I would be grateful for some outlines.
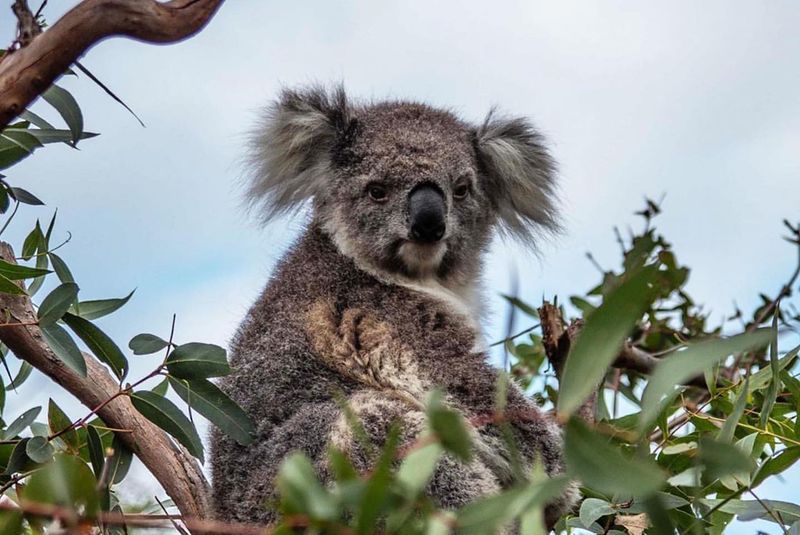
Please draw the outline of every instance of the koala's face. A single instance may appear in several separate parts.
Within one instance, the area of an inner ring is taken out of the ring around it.
[[[434,275],[445,277],[478,256],[488,240],[496,215],[484,184],[480,181],[473,134],[468,126],[448,113],[421,104],[379,104],[354,111],[351,140],[335,157],[330,189],[317,199],[316,207],[325,227],[348,252],[382,269],[415,278]]]
[[[481,126],[468,125],[449,112],[422,104],[390,102],[365,106],[352,106],[341,89],[331,93],[315,88],[302,91],[286,91],[268,111],[263,126],[252,139],[253,181],[250,188],[251,200],[262,204],[267,217],[293,208],[312,198],[317,222],[327,231],[342,253],[367,267],[416,279],[473,276],[494,225],[523,240],[532,241],[534,227],[555,230],[553,163],[542,143],[541,137],[525,119],[497,119],[490,114]]]

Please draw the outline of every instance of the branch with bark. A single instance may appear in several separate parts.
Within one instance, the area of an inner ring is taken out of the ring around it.
[[[133,451],[171,497],[184,517],[203,518],[210,516],[209,486],[197,461],[183,448],[171,440],[167,435],[138,412],[132,405],[128,396],[118,396],[119,384],[106,368],[91,355],[84,354],[88,373],[84,378],[63,363],[52,351],[43,338],[37,323],[37,317],[29,297],[0,293],[0,312],[5,324],[0,330],[0,340],[19,358],[27,362],[64,388],[100,417],[108,427],[127,431],[118,433],[119,438],[125,446]],[[11,246],[6,243],[0,243],[0,258],[14,264],[15,257]]]
[[[123,36],[149,43],[172,43],[188,38],[203,28],[221,5],[224,0],[172,0],[164,3],[153,0],[84,0],[66,14],[46,31],[37,34],[31,27],[32,22],[26,2],[16,0],[13,11],[19,16],[18,48],[11,47],[0,60],[0,129],[4,128],[42,93],[92,46],[109,37]]]

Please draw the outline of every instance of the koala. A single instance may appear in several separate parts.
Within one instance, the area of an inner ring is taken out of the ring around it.
[[[243,321],[232,343],[230,363],[234,371],[219,386],[249,414],[256,426],[254,443],[243,447],[221,433],[212,433],[213,502],[219,519],[266,523],[276,521],[274,480],[283,457],[297,449],[311,458],[323,481],[331,481],[326,452],[331,444],[347,454],[357,468],[367,471],[372,460],[354,437],[338,396],[360,417],[369,440],[380,448],[393,421],[403,423],[402,440],[410,444],[424,428],[424,399],[434,388],[442,392],[447,404],[460,412],[471,429],[476,453],[468,464],[445,456],[435,470],[426,492],[440,507],[454,509],[513,485],[511,455],[493,419],[498,372],[487,363],[487,350],[479,328],[481,262],[495,230],[527,243],[558,228],[554,163],[535,128],[524,118],[503,118],[492,112],[480,126],[466,123],[451,112],[415,102],[393,101],[361,104],[349,100],[343,89],[310,88],[284,91],[268,109],[252,137],[247,198],[265,220],[310,204],[311,213],[304,233],[279,262],[274,275]],[[512,384],[506,404],[520,457],[529,466],[538,458],[550,476],[564,472],[560,427]],[[577,502],[575,485],[545,508],[548,526]]]

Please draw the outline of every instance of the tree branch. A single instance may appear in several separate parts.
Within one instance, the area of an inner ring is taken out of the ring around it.
[[[182,448],[171,440],[166,434],[136,411],[127,396],[120,396],[103,406],[96,412],[108,427],[130,431],[118,434],[119,439],[134,452],[162,486],[185,517],[202,518],[211,516],[208,484],[197,461]],[[119,385],[103,365],[90,355],[84,355],[87,367],[87,377],[82,377],[64,364],[50,349],[37,325],[16,325],[0,329],[0,340],[19,358],[29,363],[68,391],[91,410],[100,406],[119,391]],[[29,297],[0,293],[0,314],[10,323],[30,324],[37,320]],[[10,245],[0,241],[0,258],[14,264],[14,254]]]
[[[89,49],[103,39],[114,36],[124,36],[150,43],[172,43],[189,37],[201,30],[222,4],[223,0],[173,0],[161,3],[155,0],[84,0],[65,15],[46,31],[31,38],[28,44],[16,50],[11,49],[0,60],[0,129],[4,128]]]
[[[555,371],[559,381],[569,352],[583,324],[582,320],[574,320],[567,326],[558,308],[548,302],[544,302],[538,310],[541,322],[543,336],[542,340],[547,358]],[[638,372],[647,375],[651,374],[660,360],[651,354],[634,346],[630,341],[626,341],[612,365],[616,368]],[[693,386],[706,390],[707,386],[705,377],[701,375],[692,378],[687,382],[687,386]],[[595,399],[591,397],[579,411],[585,418],[589,409],[594,407]]]

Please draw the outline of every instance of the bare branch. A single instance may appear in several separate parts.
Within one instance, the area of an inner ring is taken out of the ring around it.
[[[197,461],[163,432],[135,410],[127,396],[118,396],[119,385],[103,365],[90,355],[85,355],[88,376],[82,377],[64,364],[51,350],[43,339],[39,326],[29,325],[37,320],[29,297],[0,293],[0,313],[10,323],[22,324],[0,329],[0,340],[19,358],[29,363],[68,391],[90,409],[100,407],[96,412],[108,427],[130,431],[118,434],[119,439],[134,452],[162,486],[185,517],[203,518],[211,516],[209,500],[208,484]],[[0,258],[11,263],[15,263],[13,250],[8,244],[0,242]],[[112,402],[106,402],[111,397],[117,397]]]
[[[190,37],[204,27],[224,0],[173,0],[161,3],[155,0],[84,0],[55,23],[51,28],[37,36],[33,36],[27,45],[17,50],[10,50],[0,61],[0,129],[5,127],[91,47],[105,38],[116,36],[124,36],[150,43],[171,43]]]

